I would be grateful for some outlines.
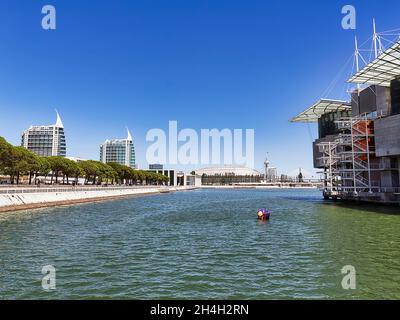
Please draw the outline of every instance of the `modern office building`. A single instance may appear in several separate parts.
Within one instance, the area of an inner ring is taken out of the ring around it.
[[[61,119],[57,111],[57,119],[56,124],[47,126],[31,126],[30,128],[23,132],[21,145],[27,149],[31,151],[40,156],[48,157],[49,156],[57,156],[66,157],[66,143],[64,127]]]
[[[294,118],[291,122],[318,123],[319,131],[319,138],[313,143],[314,161],[314,166],[322,171],[324,178],[324,188],[323,192],[325,198],[344,199],[383,203],[400,204],[400,53],[400,42],[396,42],[391,48],[376,55],[375,59],[350,78],[349,83],[357,84],[357,88],[351,94],[351,101],[321,100]],[[356,46],[356,60],[359,51]]]
[[[127,139],[118,139],[106,140],[100,147],[100,161],[104,163],[110,163],[112,162],[127,166],[132,168],[136,168],[135,150],[131,133],[127,128]]]

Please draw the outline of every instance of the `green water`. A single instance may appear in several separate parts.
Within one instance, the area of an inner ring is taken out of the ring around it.
[[[106,298],[139,299],[345,299],[400,299],[400,208],[385,208],[369,206],[348,206],[323,202],[318,191],[211,191],[204,190],[108,202],[4,214],[0,215],[0,299],[85,299]],[[47,293],[41,288],[42,268],[45,264],[56,267],[56,290]],[[343,290],[341,269],[346,265],[355,266],[357,290]],[[268,207],[273,213],[271,223],[263,224],[257,221],[256,212],[261,207]]]

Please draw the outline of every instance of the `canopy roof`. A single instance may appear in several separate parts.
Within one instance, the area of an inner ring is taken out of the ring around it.
[[[370,63],[363,69],[354,75],[349,81],[351,83],[366,84],[373,85],[390,86],[391,81],[400,76],[400,42],[397,42],[396,44],[383,53],[376,59]]]
[[[322,99],[309,108],[298,115],[291,120],[291,122],[299,122],[308,123],[317,122],[319,118],[323,116],[324,114],[341,111],[351,110],[351,105],[349,102],[341,101],[336,100]]]

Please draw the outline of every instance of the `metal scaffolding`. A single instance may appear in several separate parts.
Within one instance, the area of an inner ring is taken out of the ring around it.
[[[324,142],[317,145],[322,156],[317,159],[319,167],[323,167],[325,171],[321,173],[324,174],[324,180],[325,184],[324,186],[325,192],[329,192],[330,195],[338,195],[340,188],[341,182],[341,178],[339,170],[340,158],[338,155],[338,144],[337,140],[332,142]]]
[[[370,113],[355,117],[342,119],[337,122],[339,130],[343,131],[338,138],[340,162],[340,174],[343,181],[342,192],[352,192],[357,195],[360,192],[368,192],[372,193],[374,187],[379,187],[379,182],[373,181],[372,172],[380,170],[378,159],[376,159],[375,146],[374,121],[376,114]]]
[[[376,113],[370,113],[355,117],[343,118],[336,122],[338,129],[342,132],[331,142],[324,142],[317,145],[322,156],[318,160],[320,166],[325,168],[325,191],[331,196],[339,196],[345,193],[350,193],[357,194],[361,192],[367,192],[372,193],[374,189],[379,188],[379,181],[375,181],[373,173],[382,170],[375,153],[374,120],[378,117]]]

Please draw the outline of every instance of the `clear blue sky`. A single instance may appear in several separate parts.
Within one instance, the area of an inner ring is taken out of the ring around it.
[[[267,151],[280,172],[291,172],[300,166],[312,172],[312,139],[317,135],[315,126],[288,123],[289,119],[319,99],[353,51],[354,37],[356,33],[362,42],[372,35],[371,19],[376,16],[379,30],[399,28],[400,1],[350,1],[357,9],[357,31],[346,31],[341,28],[341,9],[348,1],[266,1],[236,0],[104,1],[46,1],[0,0],[0,134],[14,144],[19,144],[21,132],[32,124],[50,124],[55,122],[55,107],[61,113],[66,129],[69,155],[98,159],[99,144],[107,138],[121,138],[126,136],[125,126],[129,126],[134,136],[139,165],[145,168],[146,132],[152,128],[167,128],[169,120],[177,120],[180,128],[219,128],[254,128],[256,132],[256,167],[260,169]],[[41,27],[41,7],[46,4],[54,4],[57,10],[57,31],[44,31]],[[343,95],[345,75],[330,94],[329,98],[347,98]]]

